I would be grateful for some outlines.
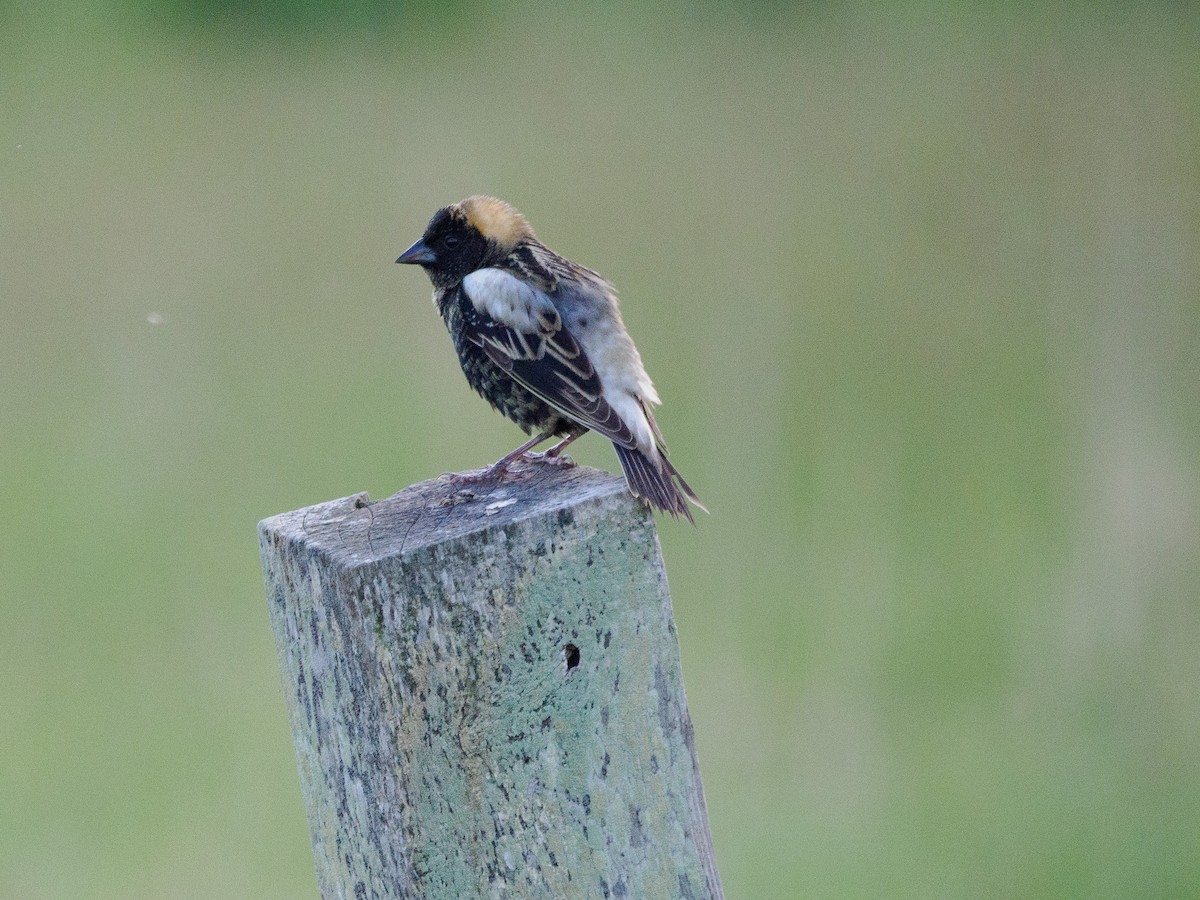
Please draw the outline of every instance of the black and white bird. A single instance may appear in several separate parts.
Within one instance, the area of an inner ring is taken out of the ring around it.
[[[396,262],[422,265],[434,287],[434,302],[449,331],[468,383],[491,405],[534,437],[493,465],[489,473],[500,473],[521,455],[556,461],[567,445],[591,429],[612,440],[632,494],[654,508],[694,521],[687,502],[705,508],[668,459],[665,442],[650,408],[661,402],[622,320],[614,287],[597,273],[557,255],[540,242],[525,218],[511,205],[492,197],[477,195],[438,210],[419,239]],[[531,449],[555,435],[564,439],[540,455]]]

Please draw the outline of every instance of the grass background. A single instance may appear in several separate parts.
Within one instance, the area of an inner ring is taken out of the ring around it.
[[[717,855],[729,897],[1184,897],[1200,890],[1200,17],[1184,5],[992,5],[587,4],[309,5],[176,3],[0,5],[0,750],[0,898],[315,898],[311,857],[259,571],[254,527],[258,518],[365,489],[381,497],[415,481],[494,460],[520,437],[465,387],[421,275],[392,265],[438,205],[484,190],[515,202],[551,247],[600,270],[622,289],[625,316],[666,404],[660,418],[679,466],[713,511],[698,527],[661,525]],[[610,449],[594,437],[576,445],[580,461],[615,468]]]

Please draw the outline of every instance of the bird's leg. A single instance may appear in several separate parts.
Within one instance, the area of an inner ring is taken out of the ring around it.
[[[571,434],[547,450],[543,455],[546,457],[559,457],[564,449],[583,434],[583,432],[580,432]]]
[[[477,473],[456,473],[451,476],[456,482],[472,484],[486,482],[503,475],[506,470],[515,460],[524,455],[533,447],[553,436],[553,432],[545,431],[535,436],[487,468]]]
[[[579,432],[570,434],[550,448],[542,453],[528,454],[546,464],[569,467],[575,464],[571,457],[563,454],[563,450],[585,432]]]
[[[585,432],[581,432],[570,435],[543,453],[530,452],[532,448],[554,436],[554,431],[548,430],[536,435],[496,462],[477,474],[455,474],[454,479],[459,482],[472,483],[486,482],[503,475],[509,466],[520,457],[557,466],[573,466],[574,462],[570,457],[561,455],[563,449]]]
[[[553,436],[553,431],[545,431],[535,436],[496,462],[485,471],[484,477],[492,477],[502,474],[512,462],[524,455],[534,447]]]

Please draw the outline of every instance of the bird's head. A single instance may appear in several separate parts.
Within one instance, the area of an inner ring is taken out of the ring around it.
[[[397,259],[397,263],[422,265],[436,287],[451,287],[472,272],[501,262],[522,242],[536,239],[533,231],[522,214],[504,201],[488,196],[476,195],[436,211],[423,235]]]

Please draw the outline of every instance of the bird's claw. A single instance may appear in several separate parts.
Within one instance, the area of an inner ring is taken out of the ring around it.
[[[523,454],[523,458],[531,462],[557,467],[568,468],[573,467],[577,464],[568,454],[553,454],[549,451],[544,452],[527,452]]]

